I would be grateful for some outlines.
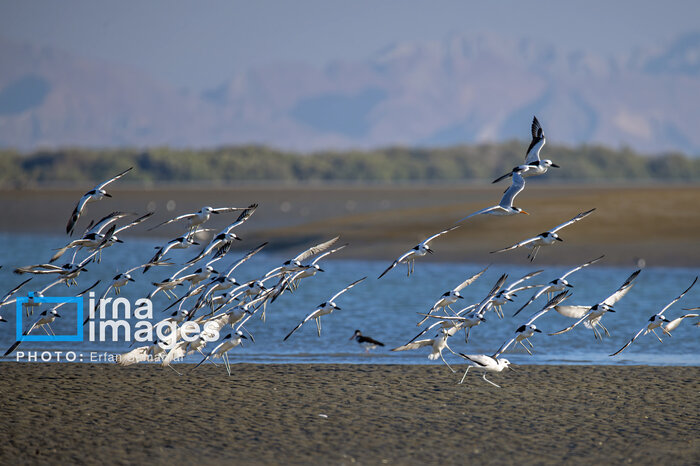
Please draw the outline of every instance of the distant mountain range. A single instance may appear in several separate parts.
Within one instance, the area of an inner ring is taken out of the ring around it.
[[[365,61],[332,63],[322,69],[301,63],[279,62],[245,71],[199,96],[184,92],[123,66],[72,56],[58,50],[0,39],[0,147],[14,147],[24,150],[61,146],[142,146],[209,147],[232,144],[253,143],[300,151],[403,145],[442,146],[528,137],[532,115],[538,115],[549,141],[564,144],[596,143],[614,147],[627,146],[644,153],[679,151],[700,156],[700,33],[681,36],[676,41],[654,50],[640,50],[626,57],[602,57],[583,52],[565,52],[552,45],[527,40],[511,41],[489,36],[453,36],[441,42],[401,43],[389,47]]]

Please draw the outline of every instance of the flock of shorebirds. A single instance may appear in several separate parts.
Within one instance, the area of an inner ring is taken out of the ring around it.
[[[310,247],[263,275],[240,283],[232,276],[235,270],[262,250],[267,243],[257,246],[225,268],[220,267],[235,242],[242,239],[233,231],[251,218],[258,206],[254,204],[247,207],[202,208],[199,212],[183,214],[153,226],[151,230],[173,222],[186,225],[182,235],[156,248],[155,254],[148,261],[117,274],[102,292],[100,300],[112,293],[117,296],[123,288],[153,268],[174,265],[166,256],[172,249],[184,249],[200,244],[203,238],[210,238],[198,254],[167,278],[152,283],[149,299],[161,292],[173,301],[164,311],[177,307],[170,316],[155,325],[168,325],[171,330],[166,337],[118,356],[118,363],[124,366],[145,361],[157,361],[177,372],[171,364],[196,351],[204,357],[198,365],[221,357],[230,376],[231,370],[228,353],[247,339],[255,341],[244,325],[257,313],[264,321],[267,306],[288,291],[294,292],[303,281],[323,271],[319,261],[345,248],[347,244],[337,245],[339,236]],[[430,347],[429,360],[441,359],[448,368],[455,372],[443,355],[444,348],[467,361],[468,367],[459,383],[463,382],[470,369],[482,372],[483,380],[495,386],[499,386],[486,378],[487,373],[512,369],[512,364],[501,355],[517,344],[531,354],[531,338],[540,331],[534,322],[552,310],[575,320],[570,326],[550,335],[557,335],[570,331],[581,324],[592,330],[596,339],[602,339],[601,331],[610,336],[601,320],[632,287],[641,270],[634,271],[611,295],[592,305],[562,305],[571,296],[572,285],[568,279],[572,274],[601,260],[602,256],[578,266],[544,284],[525,284],[544,271],[538,270],[509,283],[507,275],[503,274],[481,301],[455,311],[452,306],[465,297],[459,293],[479,278],[486,269],[468,278],[442,295],[428,311],[422,314],[418,326],[427,324],[422,331],[406,344],[391,350],[395,352]],[[15,268],[15,274],[51,275],[56,280],[30,294],[24,306],[28,317],[41,303],[35,301],[57,284],[77,285],[77,279],[90,263],[100,263],[103,250],[123,242],[119,237],[125,231],[150,219],[153,211],[132,220],[123,220],[136,215],[117,211],[87,225],[81,236],[57,250],[48,263]],[[517,195],[525,189],[525,177],[545,175],[550,167],[559,168],[552,160],[540,159],[540,152],[546,141],[541,125],[535,116],[531,125],[532,141],[526,152],[525,162],[496,179],[494,183],[511,177],[511,184],[497,205],[479,210],[459,220],[457,224],[428,237],[400,256],[379,275],[379,279],[401,264],[405,264],[410,277],[417,259],[432,253],[431,242],[460,227],[462,222],[478,215],[506,216],[529,213],[513,205]],[[512,336],[491,355],[455,353],[448,345],[448,339],[463,329],[466,343],[472,328],[484,322],[488,310],[503,318],[502,306],[511,301],[517,292],[534,288],[539,289],[514,315],[518,314],[542,296],[547,295],[548,301],[513,332]],[[684,314],[670,321],[665,315],[668,308],[682,298],[698,281],[696,276],[689,287],[652,317],[614,356],[623,351],[642,335],[652,333],[662,342],[657,330],[668,336],[685,318],[698,318],[700,314]],[[561,242],[559,231],[593,214],[594,208],[579,214],[549,230],[493,252],[499,253],[519,248],[530,248],[528,259],[533,262],[540,248]],[[319,337],[321,333],[321,318],[341,308],[335,303],[340,297],[368,278],[362,277],[339,290],[305,317],[284,337],[285,341],[306,323],[314,319]],[[84,194],[75,207],[65,230],[72,236],[87,204],[111,197],[105,187],[129,173],[129,168]],[[54,335],[51,325],[59,315],[59,304],[40,313],[23,335],[42,330],[48,335]],[[214,235],[204,225],[212,216],[238,213],[236,220]],[[356,330],[352,338],[368,350],[384,344]],[[191,321],[203,329],[196,339],[183,339],[183,325]],[[8,292],[0,301],[0,308],[15,302],[14,295],[33,279],[29,278]],[[61,266],[53,264],[71,250],[73,259]],[[187,286],[187,290],[179,299],[174,292],[178,286]],[[100,285],[98,281],[75,296],[82,296]],[[21,340],[16,342],[5,352],[5,357],[20,346]],[[437,332],[433,338],[418,339],[432,330]],[[76,260],[80,251],[88,252],[84,258]],[[205,352],[208,343],[214,348]]]

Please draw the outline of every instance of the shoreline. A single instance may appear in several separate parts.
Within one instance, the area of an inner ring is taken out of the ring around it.
[[[232,461],[238,464],[465,464],[589,464],[593,463],[698,464],[700,452],[700,367],[596,366],[516,366],[516,371],[486,376],[503,388],[497,389],[470,372],[464,384],[458,385],[464,365],[453,374],[443,366],[304,364],[233,364],[233,377],[228,377],[223,367],[207,364],[190,373],[192,365],[180,364],[181,378],[172,371],[149,366],[120,367],[106,364],[35,364],[1,363],[0,394],[5,401],[0,406],[0,426],[6,437],[0,446],[0,461],[9,462],[52,463],[135,463],[168,464],[193,461],[210,464]]]

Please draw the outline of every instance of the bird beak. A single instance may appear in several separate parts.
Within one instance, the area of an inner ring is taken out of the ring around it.
[[[335,306],[336,311],[337,310],[341,310],[341,308],[337,306]]]
[[[607,310],[609,311],[607,312],[617,312],[613,309],[611,308]]]
[[[515,370],[511,364],[510,363],[507,367],[509,370],[514,371],[515,371]]]
[[[212,270],[212,273],[214,273],[218,275],[220,275],[220,273],[218,271],[214,270]]]
[[[55,317],[62,317],[58,314],[55,314]]]
[[[566,287],[573,288],[573,285],[569,284],[566,284]]]
[[[563,242],[563,240],[559,237],[554,238],[558,241]]]
[[[200,243],[194,241],[190,244],[195,245],[200,245]]]
[[[319,268],[318,271],[321,272],[326,272],[321,268]]]
[[[114,240],[119,243],[123,243],[123,240],[121,240],[117,238],[117,239]]]
[[[529,213],[523,210],[520,211],[521,214],[530,215]]]
[[[433,250],[429,248],[426,248],[427,252],[431,254],[433,254]]]
[[[349,340],[353,340],[355,338],[355,334],[353,334],[349,339]]]
[[[103,195],[106,197],[110,197],[110,198],[114,196],[110,195],[112,194],[106,193]]]
[[[1,316],[0,317],[0,322],[6,322],[8,321]]]
[[[460,299],[464,299],[464,297],[460,295],[458,295],[459,300]]]
[[[212,210],[211,213],[213,214],[217,214],[218,216],[219,212],[218,211]]]
[[[556,164],[552,163],[551,166],[556,168],[560,168],[560,166]]]
[[[663,321],[668,323],[669,322],[671,321],[665,318],[663,318]]]
[[[243,241],[242,240],[241,238],[236,236],[235,239],[239,241]]]
[[[241,334],[243,335],[240,335],[240,338],[244,339],[248,339],[245,335]]]
[[[534,332],[542,333],[542,331],[538,329],[535,329]]]
[[[135,282],[135,279],[131,278],[128,278],[128,281]]]

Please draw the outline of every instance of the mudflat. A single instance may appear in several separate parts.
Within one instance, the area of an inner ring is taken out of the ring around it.
[[[115,185],[110,191],[115,197],[90,205],[78,225],[78,231],[90,221],[115,210],[143,213],[155,209],[154,219],[129,231],[128,235],[146,235],[170,238],[183,234],[183,225],[170,225],[148,232],[148,228],[163,220],[185,213],[197,211],[203,206],[245,206],[256,202],[260,205],[254,216],[237,230],[246,241],[236,246],[247,250],[263,241],[271,241],[268,250],[292,251],[339,234],[351,246],[341,253],[344,258],[366,258],[391,260],[430,235],[450,226],[471,212],[499,203],[505,184],[363,186],[355,185],[323,186],[279,186],[274,184],[236,187],[163,187],[125,188]],[[510,263],[526,263],[527,251],[517,250],[496,254],[489,253],[550,229],[589,209],[597,208],[593,215],[559,232],[566,247],[544,248],[537,257],[537,264],[575,264],[606,254],[606,264],[630,265],[642,258],[650,266],[696,266],[700,264],[700,185],[548,185],[529,183],[514,203],[530,214],[506,217],[478,216],[461,223],[461,227],[439,238],[433,245],[436,252],[429,260]],[[79,197],[90,187],[77,186],[67,189],[0,190],[1,231],[65,234],[65,225]],[[219,229],[233,221],[231,215],[214,217],[208,226]]]
[[[0,363],[0,433],[0,464],[63,464],[217,464],[557,464],[696,464],[700,463],[700,367],[518,366],[516,370],[487,376],[503,388],[492,387],[471,371],[463,385],[457,384],[463,373],[452,374],[444,365],[272,365],[234,364],[231,378],[223,368],[207,364],[190,373],[192,365],[177,365],[183,376],[153,364],[123,368],[115,365],[16,363]]]

